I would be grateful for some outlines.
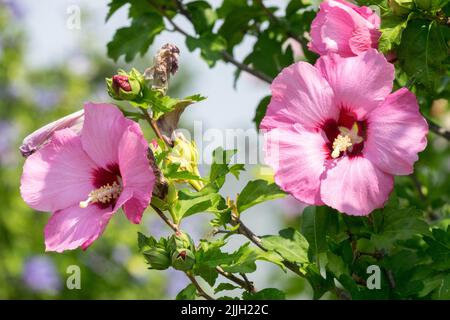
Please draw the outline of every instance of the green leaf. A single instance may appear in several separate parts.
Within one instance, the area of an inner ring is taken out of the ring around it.
[[[118,29],[113,38],[107,45],[108,52],[108,56],[116,61],[123,55],[125,56],[125,61],[128,62],[132,61],[137,54],[144,55],[147,51],[149,47],[153,42],[156,35],[157,35],[165,29],[163,19],[159,14],[149,12],[132,19],[131,26]]]
[[[179,163],[169,163],[166,168],[162,169],[165,178],[179,180],[202,180],[200,177],[188,171],[184,170],[179,170],[179,168],[181,164]]]
[[[260,249],[250,246],[250,243],[247,243],[242,246],[236,251],[230,255],[234,258],[230,263],[226,265],[222,265],[222,269],[227,272],[234,273],[251,273],[256,270],[256,266],[255,262],[258,258]]]
[[[199,38],[195,38],[190,36],[186,37],[186,46],[191,52],[198,48],[201,50],[201,56],[207,63],[210,67],[214,66],[216,62],[222,58],[223,51],[226,49],[226,40],[219,35],[211,33],[204,33]]]
[[[205,212],[220,212],[227,209],[224,198],[220,194],[216,193],[214,188],[208,186],[197,192],[193,192],[189,189],[183,189],[178,191],[178,199],[175,203],[172,208],[172,213],[180,220],[185,217],[192,215],[196,213]]]
[[[338,278],[343,274],[347,274],[349,273],[348,268],[343,259],[339,256],[331,252],[327,252],[327,261],[326,268],[337,278]]]
[[[195,300],[196,296],[196,288],[192,283],[190,284],[189,284],[177,294],[176,299],[177,300]]]
[[[157,120],[162,116],[177,109],[184,108],[196,102],[200,102],[206,98],[198,94],[186,97],[182,99],[172,98],[168,95],[164,95],[158,90],[147,89],[144,92],[143,97],[138,101],[134,104],[137,106],[146,108],[146,107],[150,106],[152,110],[153,114],[153,119]]]
[[[407,28],[404,30],[401,43],[398,48],[397,55],[401,66],[408,76],[413,78],[416,83],[422,84],[426,88],[434,91],[441,85],[441,81],[448,69],[449,65],[448,53],[449,47],[447,43],[450,39],[450,33],[448,27],[440,25],[434,21],[430,22],[426,20],[414,19],[409,22]]]
[[[128,3],[128,0],[113,0],[108,4],[109,10],[106,19],[106,21],[108,21],[114,13],[126,4]]]
[[[271,77],[277,76],[282,69],[290,65],[294,62],[293,54],[289,45],[286,50],[283,50],[283,46],[284,38],[278,36],[278,34],[271,29],[268,29],[259,35],[251,53],[244,59],[244,63],[252,66],[257,70]]]
[[[236,154],[237,150],[224,150],[220,147],[213,151],[213,157],[209,177],[210,184],[215,187],[217,191],[222,187],[225,181],[225,176],[229,173],[231,169],[229,164],[230,164],[232,157]]]
[[[235,176],[237,180],[238,179],[239,179],[241,171],[245,171],[245,165],[243,164],[234,164],[229,168],[229,172]]]
[[[218,16],[224,20],[218,32],[227,41],[227,51],[231,53],[234,47],[241,42],[248,31],[252,23],[261,22],[268,19],[267,14],[262,10],[260,6],[253,5],[249,5],[247,0],[224,0],[220,8],[217,9]]]
[[[214,268],[223,264],[227,264],[232,262],[233,258],[230,254],[222,252],[220,248],[226,244],[222,239],[210,242],[201,239],[200,245],[196,253],[196,263],[193,270],[195,274],[203,278],[209,285],[213,286],[218,276],[218,272]]]
[[[432,297],[433,299],[444,300],[450,300],[450,274],[449,274],[444,278],[442,279]]]
[[[381,248],[390,249],[397,241],[410,239],[417,235],[426,235],[430,234],[428,225],[424,219],[421,211],[414,208],[395,209],[397,208],[387,207],[374,213],[374,219],[382,221],[381,225],[378,228],[377,232],[371,235],[371,240],[377,248]],[[382,216],[380,217],[375,217],[376,216]]]
[[[327,279],[323,278],[318,269],[317,265],[313,264],[308,264],[304,269],[305,277],[308,281],[313,289],[313,298],[316,300],[323,296],[324,293],[335,287],[333,278],[331,275],[327,275]]]
[[[191,16],[191,20],[193,24],[195,30],[198,34],[202,34],[206,32],[211,32],[212,29],[217,19],[217,15],[215,11],[208,2],[204,1],[194,1],[186,4],[186,8],[189,12]]]
[[[138,245],[139,251],[142,251],[147,248],[155,246],[157,242],[152,236],[148,237],[143,234],[140,232],[138,232]]]
[[[320,207],[310,206],[305,208],[302,214],[301,221],[301,231],[304,236],[308,240],[310,251],[317,260],[319,253],[324,252],[328,249],[326,236],[337,232],[338,224],[338,214],[324,206]]]
[[[433,229],[432,232],[433,237],[424,237],[425,242],[429,245],[426,251],[428,255],[432,258],[434,263],[434,267],[441,270],[450,269],[450,227],[446,231],[439,229]]]
[[[269,250],[273,250],[286,260],[291,262],[298,263],[305,263],[309,262],[308,255],[308,251],[309,245],[306,239],[297,231],[291,228],[290,228],[279,231],[279,236],[266,236],[262,237],[262,245]]]
[[[382,17],[382,22],[380,31],[382,32],[379,42],[379,50],[384,53],[386,53],[391,50],[395,47],[401,43],[402,34],[408,23],[409,17],[407,18],[397,16],[390,14]]]
[[[241,288],[230,283],[221,283],[214,289],[214,293],[217,294],[218,292],[232,290],[238,289]]]
[[[256,129],[259,130],[260,124],[266,113],[269,102],[270,104],[271,96],[266,96],[260,101],[256,109],[256,112],[254,117],[253,120],[256,126]]]
[[[278,289],[274,288],[267,288],[254,293],[244,292],[242,296],[243,300],[285,300],[286,298],[285,293],[282,291]]]
[[[258,180],[250,181],[244,188],[239,195],[236,203],[239,214],[240,213],[251,207],[256,205],[262,202],[283,197],[286,195],[275,183],[269,183],[265,180]]]

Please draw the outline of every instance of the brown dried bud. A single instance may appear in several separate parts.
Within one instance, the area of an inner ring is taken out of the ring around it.
[[[145,78],[152,81],[152,87],[158,89],[167,89],[168,82],[170,75],[174,75],[177,71],[179,66],[178,61],[180,52],[178,47],[172,44],[165,44],[157,53],[154,58],[154,62],[153,66],[147,69],[144,74]]]

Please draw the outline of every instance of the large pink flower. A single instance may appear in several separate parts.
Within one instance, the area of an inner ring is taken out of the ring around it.
[[[368,7],[359,7],[353,4],[343,0],[328,0],[321,3],[319,11],[311,26],[311,41],[309,45],[310,50],[322,55],[330,53],[336,53],[344,57],[348,57],[358,55],[366,51],[371,48],[377,48],[379,38],[381,34],[379,30],[380,24],[380,18]]]
[[[374,48],[359,56],[343,58],[335,54],[321,57],[314,66],[304,62],[298,62],[283,70],[271,84],[272,96],[266,115],[261,124],[265,137],[266,162],[275,169],[275,180],[278,185],[301,201],[313,205],[326,204],[340,211],[353,215],[366,215],[376,208],[383,207],[393,187],[393,175],[407,175],[413,172],[413,163],[418,160],[418,155],[426,146],[427,123],[420,113],[415,96],[405,87],[391,94],[395,69]]]
[[[81,247],[85,249],[102,234],[107,224],[115,212],[122,206],[128,219],[134,223],[139,223],[143,213],[150,200],[155,179],[147,158],[148,145],[138,124],[125,118],[114,105],[89,103],[84,106],[84,123],[80,134],[75,133],[72,129],[66,128],[56,131],[49,142],[43,147],[27,158],[24,166],[21,184],[21,195],[27,204],[38,211],[49,211],[53,213],[45,229],[45,238],[46,250],[60,252]]]

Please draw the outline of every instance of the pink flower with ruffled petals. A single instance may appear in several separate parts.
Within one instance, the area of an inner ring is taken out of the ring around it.
[[[140,223],[143,213],[150,201],[155,178],[147,159],[148,145],[138,124],[124,117],[118,108],[112,105],[87,103],[84,107],[84,122],[80,135],[68,127],[54,132],[51,140],[43,147],[27,158],[24,166],[20,189],[22,197],[29,206],[40,211],[48,211],[53,212],[45,229],[45,239],[46,251],[55,251],[60,252],[80,247],[85,249],[102,234],[110,219],[119,208],[123,207],[126,216],[132,223]]]
[[[360,56],[344,58],[334,54],[320,57],[315,66],[301,61],[286,68],[276,77],[271,86],[272,98],[260,128],[264,130],[266,162],[275,170],[275,182],[284,190],[290,193],[299,200],[310,205],[327,205],[350,215],[366,215],[375,209],[383,206],[392,190],[394,175],[407,175],[413,173],[413,163],[418,160],[418,153],[425,149],[427,142],[428,125],[421,115],[414,94],[405,88],[391,93],[394,76],[394,67],[373,48]]]
[[[330,53],[336,53],[344,57],[348,57],[358,55],[366,51],[371,48],[378,48],[378,41],[381,35],[379,30],[380,24],[380,18],[368,7],[359,7],[353,4],[343,0],[328,0],[321,3],[319,12],[313,21],[311,27],[311,41],[308,49],[321,55]]]

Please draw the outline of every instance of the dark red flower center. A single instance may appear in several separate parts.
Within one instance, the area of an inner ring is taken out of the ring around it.
[[[362,152],[366,138],[367,128],[367,123],[365,120],[359,122],[355,114],[346,108],[341,108],[338,120],[333,119],[329,119],[324,122],[321,127],[325,134],[328,140],[327,144],[324,146],[330,159],[340,157],[345,154],[351,157],[359,156]]]
[[[97,168],[92,171],[92,182],[95,189],[90,192],[86,201],[80,202],[80,207],[84,208],[91,204],[96,204],[99,208],[103,209],[111,207],[111,209],[115,205],[120,194],[122,190],[122,184],[120,170],[118,164],[112,164],[107,166],[107,168]]]

